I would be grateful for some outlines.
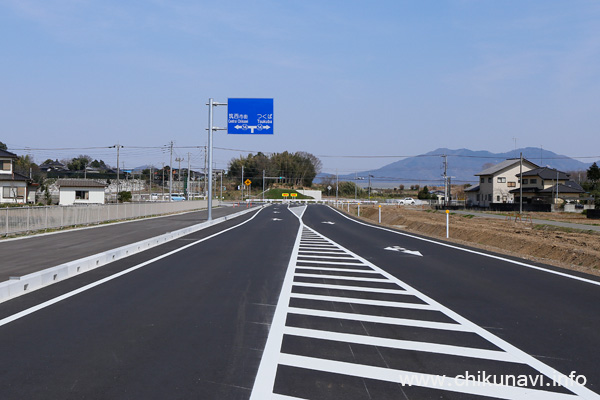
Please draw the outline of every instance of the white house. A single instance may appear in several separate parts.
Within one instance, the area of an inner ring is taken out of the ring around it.
[[[14,161],[18,158],[16,154],[0,149],[0,203],[25,203],[28,199],[28,186],[29,180],[27,177],[15,172],[14,169]]]
[[[515,199],[514,194],[510,192],[519,186],[520,159],[509,159],[486,169],[475,175],[479,177],[479,185],[470,188],[464,191],[467,195],[467,203],[473,206],[488,207],[493,203],[513,203]],[[539,168],[537,165],[523,158],[523,172]]]
[[[98,181],[83,179],[60,179],[56,182],[59,189],[59,205],[90,204],[105,204],[105,190],[106,184],[97,182]]]

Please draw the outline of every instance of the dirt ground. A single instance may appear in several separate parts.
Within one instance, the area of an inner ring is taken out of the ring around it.
[[[514,218],[504,220],[500,219],[483,218],[450,213],[450,241],[499,253],[515,256],[564,268],[600,276],[600,232],[578,231],[565,228],[522,221],[515,222]],[[444,211],[435,211],[418,207],[390,206],[382,206],[382,224],[391,227],[435,238],[446,239],[446,215]],[[378,207],[362,205],[361,210],[361,219],[378,222]],[[590,223],[581,216],[557,214],[551,218],[565,222]],[[532,219],[550,219],[547,213],[540,215],[531,212]],[[350,214],[356,216],[357,211],[356,207],[350,207]]]

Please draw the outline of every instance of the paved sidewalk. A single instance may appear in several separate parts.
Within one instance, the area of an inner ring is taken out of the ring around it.
[[[4,282],[12,276],[21,276],[116,248],[204,222],[207,220],[207,210],[192,212],[155,218],[144,219],[104,225],[61,231],[52,234],[36,235],[14,239],[0,240],[0,282]],[[213,219],[236,213],[246,209],[241,207],[220,207],[213,209]]]
[[[542,219],[532,219],[532,223],[537,224],[543,224],[575,229],[582,230],[590,230],[600,232],[600,225],[593,225],[564,222]],[[465,215],[473,215],[478,218],[485,218],[500,219],[505,220],[507,217],[504,215],[493,214],[482,212],[457,210],[453,210],[452,213],[460,214]]]

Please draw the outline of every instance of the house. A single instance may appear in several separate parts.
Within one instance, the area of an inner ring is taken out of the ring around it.
[[[39,167],[41,171],[49,172],[54,171],[68,171],[68,168],[57,160],[55,161],[50,161],[40,165]]]
[[[479,185],[474,186],[465,190],[467,197],[467,204],[471,206],[484,207],[489,207],[493,203],[513,203],[515,200],[514,189],[518,187],[518,176],[521,170],[520,161],[519,157],[514,159],[508,159],[498,164],[492,166],[476,174],[479,178]],[[523,172],[539,168],[539,166],[523,158],[522,167]]]
[[[93,180],[83,179],[60,179],[56,182],[59,189],[59,205],[90,204],[105,204],[105,187],[108,185]]]
[[[28,188],[31,182],[27,177],[15,172],[15,161],[18,157],[16,154],[0,149],[0,203],[25,203],[29,201],[29,194]],[[35,190],[31,193],[35,196]]]
[[[565,201],[577,199],[585,192],[579,184],[571,180],[569,175],[561,171],[547,167],[541,167],[523,172],[522,177],[522,183],[523,203],[532,204],[554,204]],[[518,188],[510,191],[518,199],[520,191]]]

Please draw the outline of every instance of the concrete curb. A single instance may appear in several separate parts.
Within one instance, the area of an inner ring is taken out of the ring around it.
[[[125,258],[181,237],[240,216],[258,209],[247,209],[240,212],[222,217],[148,239],[72,261],[19,277],[12,277],[7,281],[0,283],[0,303],[50,285],[121,259]]]

